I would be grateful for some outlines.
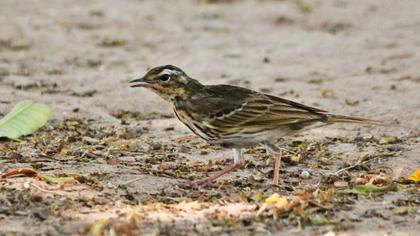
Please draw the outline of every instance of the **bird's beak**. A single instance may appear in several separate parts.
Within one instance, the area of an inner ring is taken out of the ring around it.
[[[152,85],[147,81],[146,81],[144,77],[130,81],[131,87],[151,87]]]

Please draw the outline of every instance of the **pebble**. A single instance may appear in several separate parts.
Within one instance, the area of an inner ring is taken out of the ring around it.
[[[191,148],[190,148],[186,146],[181,146],[179,150],[179,152],[184,153],[190,153],[191,152]]]
[[[118,161],[131,162],[135,162],[136,160],[136,158],[132,156],[121,156],[123,157],[118,157]]]
[[[300,177],[304,179],[308,179],[310,177],[310,173],[308,171],[304,170],[303,170],[300,175]]]
[[[339,188],[345,188],[349,186],[348,182],[340,180],[334,182],[334,187]]]
[[[122,136],[123,138],[128,139],[132,139],[141,137],[144,132],[142,128],[143,127],[135,126],[131,126],[127,127],[126,131]]]
[[[153,143],[152,145],[151,143],[150,149],[156,151],[156,150],[160,150],[162,148],[162,144],[158,143]]]
[[[83,142],[84,142],[88,144],[95,145],[99,143],[100,141],[97,139],[86,136],[85,136],[82,138]]]
[[[292,162],[297,163],[301,160],[301,156],[299,155],[295,155],[297,156],[292,156],[291,159]]]
[[[398,138],[394,137],[383,137],[379,139],[379,143],[380,145],[393,144],[398,142]]]
[[[39,84],[31,78],[24,76],[13,76],[13,87],[20,90],[27,90],[32,88],[39,87]]]
[[[365,134],[364,136],[363,134],[363,139],[365,142],[373,140],[374,136],[373,138],[373,135],[369,134]]]
[[[321,157],[320,159],[320,163],[323,165],[328,165],[332,164],[330,159],[325,157]]]
[[[394,144],[389,146],[386,148],[390,151],[394,152],[401,151],[403,149],[400,145]]]

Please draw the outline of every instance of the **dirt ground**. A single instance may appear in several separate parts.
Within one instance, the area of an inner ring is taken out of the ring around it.
[[[19,143],[0,139],[0,174],[18,168],[31,168],[36,171],[9,178],[0,178],[0,235],[148,234],[179,235],[204,234],[243,235],[415,235],[420,229],[420,197],[419,184],[400,180],[420,168],[420,0],[366,0],[362,1],[330,0],[281,0],[215,1],[79,0],[0,0],[0,117],[6,114],[17,101],[29,99],[51,105],[55,114],[47,126]],[[259,147],[245,150],[246,167],[219,180],[214,185],[203,188],[192,188],[184,184],[189,180],[201,179],[231,163],[231,151],[210,146],[192,134],[173,117],[170,106],[149,91],[129,88],[128,81],[143,75],[150,67],[173,63],[204,84],[225,83],[239,85],[319,107],[335,113],[379,119],[393,125],[385,126],[334,125],[312,130],[296,137],[288,137],[280,144],[285,154],[279,186],[271,186],[273,160]],[[356,185],[368,182],[385,189],[377,193],[363,194],[347,193]],[[287,207],[267,204],[266,199],[276,193],[289,201]],[[70,178],[62,184],[48,183],[45,176]]]

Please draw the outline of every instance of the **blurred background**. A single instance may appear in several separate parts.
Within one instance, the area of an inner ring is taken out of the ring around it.
[[[120,1],[102,0],[93,1],[73,0],[28,0],[24,1],[2,0],[0,6],[0,110],[3,115],[16,101],[28,98],[53,105],[57,118],[78,115],[101,119],[112,120],[115,113],[128,112],[171,114],[170,107],[149,91],[129,88],[128,81],[143,75],[149,68],[164,64],[173,64],[182,68],[188,74],[206,84],[225,83],[243,86],[328,109],[334,112],[388,120],[398,118],[413,122],[408,116],[414,113],[419,117],[419,64],[420,2],[416,0],[373,0],[357,1],[335,0],[283,0],[213,1],[186,0],[168,1],[124,0]]]

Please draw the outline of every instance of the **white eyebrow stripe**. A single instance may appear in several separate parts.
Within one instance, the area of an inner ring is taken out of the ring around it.
[[[168,69],[164,69],[161,73],[158,74],[161,75],[168,74],[166,75],[178,74],[178,71],[176,71]]]

